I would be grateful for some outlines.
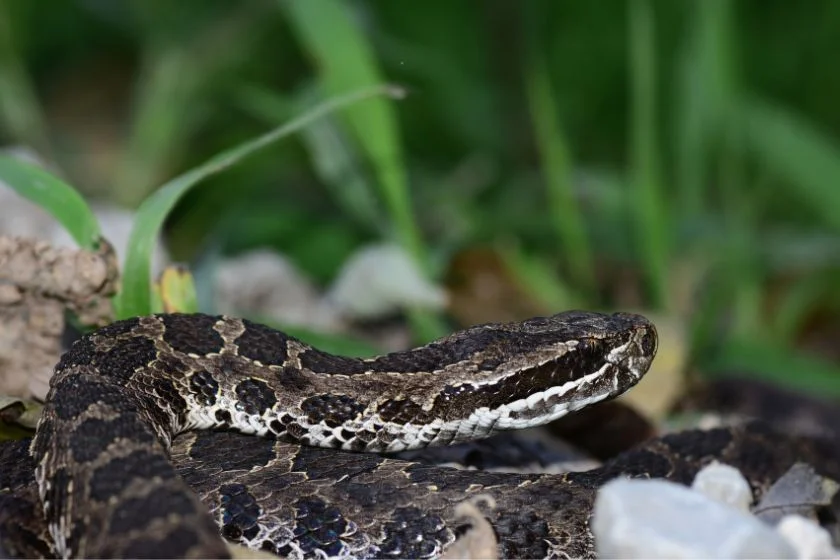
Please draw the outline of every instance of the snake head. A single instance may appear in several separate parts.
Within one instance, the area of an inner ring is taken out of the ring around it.
[[[643,316],[627,313],[606,314],[578,311],[570,311],[551,316],[531,319],[518,323],[478,326],[456,334],[439,342],[460,358],[452,363],[460,363],[460,376],[441,374],[449,380],[436,396],[432,410],[440,411],[442,438],[460,441],[486,436],[501,430],[525,428],[546,423],[589,405],[621,394],[637,383],[649,368],[657,350],[657,334],[654,325]]]

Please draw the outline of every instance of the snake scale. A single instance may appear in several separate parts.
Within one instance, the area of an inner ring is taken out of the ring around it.
[[[739,466],[757,493],[799,459],[827,466],[830,475],[840,472],[833,450],[796,440],[782,446],[778,435],[760,426],[681,433],[654,440],[589,472],[549,475],[465,471],[400,460],[380,454],[484,438],[501,431],[538,425],[628,390],[645,374],[656,352],[657,338],[654,325],[639,315],[568,312],[516,323],[479,325],[412,350],[362,360],[326,354],[280,332],[237,318],[173,314],[129,319],[112,324],[78,340],[57,364],[45,408],[33,441],[0,445],[0,554],[11,556],[119,557],[227,557],[223,538],[288,557],[434,557],[446,549],[464,528],[453,512],[454,505],[473,495],[490,494],[498,505],[487,513],[504,557],[575,557],[595,554],[588,524],[596,489],[618,475],[661,477],[688,483],[700,467],[717,458]]]

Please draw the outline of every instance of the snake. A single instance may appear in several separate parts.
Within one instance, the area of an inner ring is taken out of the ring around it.
[[[245,319],[201,314],[162,314],[117,321],[77,340],[56,365],[35,438],[0,445],[0,552],[12,556],[175,558],[228,558],[226,540],[291,558],[429,558],[441,555],[465,530],[453,507],[470,496],[490,495],[497,506],[484,514],[492,524],[502,557],[560,558],[594,556],[595,546],[589,523],[597,490],[615,476],[663,477],[687,484],[702,465],[721,459],[741,467],[757,494],[797,460],[812,460],[840,473],[833,450],[793,440],[783,447],[779,435],[761,426],[685,432],[655,439],[590,471],[558,475],[466,471],[395,458],[394,452],[473,441],[511,430],[541,425],[629,390],[645,375],[657,351],[657,331],[649,320],[637,314],[570,311],[518,322],[477,325],[413,349],[366,359],[329,354],[276,330]]]

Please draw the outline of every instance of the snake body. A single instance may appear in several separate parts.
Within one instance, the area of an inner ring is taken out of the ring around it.
[[[460,531],[451,507],[470,495],[489,493],[500,507],[489,513],[504,556],[551,557],[592,555],[588,519],[596,489],[615,475],[662,476],[685,482],[706,462],[725,457],[747,466],[756,489],[782,473],[785,464],[814,450],[784,454],[766,433],[726,431],[656,440],[595,470],[567,475],[520,475],[447,469],[357,451],[392,452],[484,438],[500,431],[541,424],[631,388],[647,370],[656,352],[656,330],[639,315],[568,312],[516,323],[472,327],[413,350],[363,360],[330,355],[272,329],[240,319],[202,315],[157,315],[118,322],[79,339],[57,364],[44,412],[27,458],[20,444],[0,447],[0,465],[17,461],[18,467],[0,476],[0,506],[17,508],[25,517],[33,494],[39,495],[55,554],[67,557],[223,557],[228,554],[222,537],[290,557],[430,557],[441,553]],[[42,554],[36,528],[17,534],[19,554]],[[0,514],[0,550],[16,546]]]

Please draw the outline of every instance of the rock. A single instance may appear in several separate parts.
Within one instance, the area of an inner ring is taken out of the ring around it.
[[[811,466],[804,463],[796,463],[778,480],[770,487],[754,510],[754,514],[759,518],[769,524],[775,525],[786,515],[799,515],[809,518],[815,518],[820,509],[828,508],[838,490],[838,484],[833,480],[820,476]]]
[[[220,262],[215,272],[215,295],[219,312],[235,315],[246,315],[271,319],[281,324],[308,328],[323,332],[340,332],[343,326],[337,310],[324,301],[312,281],[285,256],[268,249],[257,249]]]
[[[692,489],[722,504],[730,506],[744,512],[749,512],[749,508],[752,501],[752,492],[748,482],[736,468],[715,461],[698,472],[692,484]]]
[[[379,244],[364,247],[355,253],[344,263],[338,277],[329,290],[328,299],[338,307],[344,316],[354,320],[370,320],[387,316],[401,310],[412,307],[434,310],[441,310],[447,304],[447,296],[443,289],[427,280],[414,261],[405,251],[396,246],[388,244]]]
[[[606,558],[796,558],[796,552],[787,541],[771,528],[752,516],[712,500],[683,486],[663,480],[639,480],[617,479],[602,487],[597,495],[592,526],[598,557]]]
[[[804,560],[830,558],[840,559],[840,551],[833,548],[830,534],[816,523],[799,515],[787,515],[781,519],[776,528],[777,532],[785,538],[796,550],[800,559]]]

